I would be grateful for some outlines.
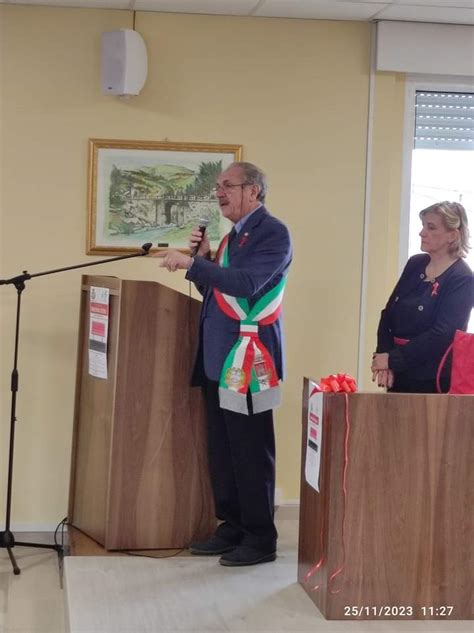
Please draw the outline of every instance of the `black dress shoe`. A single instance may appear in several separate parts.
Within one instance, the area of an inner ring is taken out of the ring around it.
[[[189,549],[190,553],[194,555],[206,555],[210,556],[215,555],[220,555],[231,551],[237,546],[216,535],[215,535],[206,541],[200,542],[195,542],[190,544]]]
[[[263,551],[245,545],[241,545],[226,553],[219,559],[219,563],[224,566],[235,567],[255,565],[257,564],[276,561],[276,551]]]

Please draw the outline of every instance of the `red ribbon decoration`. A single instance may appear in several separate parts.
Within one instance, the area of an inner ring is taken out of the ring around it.
[[[321,392],[330,392],[339,393],[337,392],[353,393],[357,391],[357,387],[355,379],[347,373],[340,373],[335,375],[333,374],[321,379],[319,386]]]
[[[435,281],[432,285],[432,288],[431,297],[436,296],[437,296],[438,292],[439,284],[440,286],[439,282]]]
[[[345,374],[333,374],[321,379],[320,383],[315,385],[310,395],[311,397],[316,391],[338,393],[343,391],[345,398],[345,427],[344,450],[344,462],[342,478],[343,506],[343,513],[341,533],[342,551],[342,561],[340,565],[330,576],[327,584],[331,595],[339,594],[342,589],[334,590],[330,587],[335,578],[343,571],[345,563],[345,533],[346,515],[347,489],[346,485],[349,460],[349,446],[350,424],[349,412],[348,393],[353,393],[357,391],[357,387],[355,379],[352,376]],[[323,551],[323,532],[324,522],[322,519],[321,523],[320,540],[321,556],[318,562],[309,569],[304,578],[305,583],[322,567],[325,561]],[[310,591],[316,591],[321,588],[321,584],[316,584]]]

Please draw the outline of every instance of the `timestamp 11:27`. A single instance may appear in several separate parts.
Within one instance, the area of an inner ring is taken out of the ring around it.
[[[449,618],[454,610],[454,606],[450,605],[444,605],[434,606],[434,605],[415,607],[411,605],[401,606],[394,606],[385,605],[381,606],[355,605],[346,605],[344,608],[344,616],[348,617],[365,618],[363,617],[388,618],[396,617],[401,618],[412,618],[420,615],[424,618]]]
[[[453,613],[454,607],[451,605],[444,605],[436,606],[430,605],[432,606],[422,606],[421,609],[423,616],[449,617]]]

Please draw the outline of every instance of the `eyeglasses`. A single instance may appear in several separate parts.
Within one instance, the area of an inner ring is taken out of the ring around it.
[[[218,193],[216,192],[222,191],[226,193],[230,193],[233,188],[238,187],[243,187],[247,185],[251,185],[254,183],[246,182],[242,182],[244,183],[233,184],[229,183],[219,184],[216,183],[213,189],[212,188],[213,193]]]

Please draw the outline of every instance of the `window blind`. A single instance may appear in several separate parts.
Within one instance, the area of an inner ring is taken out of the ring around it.
[[[415,128],[414,149],[439,149],[474,150],[474,93],[439,92],[417,91],[415,106]]]

